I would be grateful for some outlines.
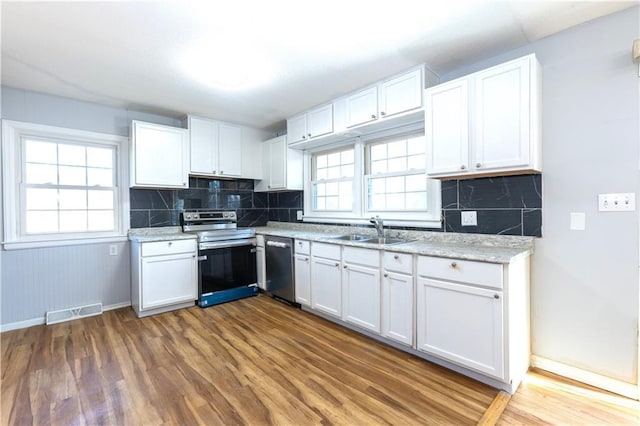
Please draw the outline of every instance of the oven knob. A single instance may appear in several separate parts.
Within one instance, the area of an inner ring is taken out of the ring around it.
[[[229,216],[230,215],[226,212],[223,212],[223,218],[228,218]]]
[[[185,219],[190,220],[191,218],[191,214],[186,214],[184,215]]]

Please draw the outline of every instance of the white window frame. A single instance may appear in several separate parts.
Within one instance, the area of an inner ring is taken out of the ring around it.
[[[433,179],[427,179],[427,210],[418,212],[394,212],[390,211],[380,212],[367,212],[367,207],[365,180],[365,151],[367,143],[378,140],[395,138],[406,134],[424,132],[423,123],[418,123],[399,128],[377,132],[373,134],[352,139],[338,143],[305,151],[303,168],[304,176],[304,214],[303,221],[308,222],[346,224],[369,224],[370,216],[379,215],[384,221],[385,225],[404,227],[429,228],[440,228],[442,223],[441,218],[441,198],[440,181]],[[312,154],[338,150],[348,146],[354,146],[355,168],[354,186],[353,190],[354,204],[352,211],[314,211],[313,206],[311,181],[312,177]]]
[[[27,248],[126,241],[129,221],[129,191],[126,185],[128,181],[128,154],[129,140],[125,137],[66,128],[8,120],[2,120],[2,161],[3,229],[4,233],[3,248],[8,249],[22,249]],[[116,153],[115,175],[116,179],[115,185],[117,195],[114,206],[116,210],[116,223],[113,231],[97,232],[56,233],[28,235],[24,233],[24,203],[21,199],[21,187],[24,163],[21,140],[28,137],[99,146],[115,147]]]

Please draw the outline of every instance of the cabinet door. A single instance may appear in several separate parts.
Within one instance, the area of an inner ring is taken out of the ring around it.
[[[190,301],[195,301],[197,297],[197,270],[196,255],[192,252],[178,255],[164,256],[142,257],[142,278],[141,309],[150,309]]]
[[[342,309],[341,284],[341,280],[340,261],[322,258],[312,257],[311,299],[312,308],[334,316],[341,317]]]
[[[500,379],[504,379],[503,298],[502,292],[420,277],[417,282],[417,339],[418,349]]]
[[[380,273],[379,269],[350,264],[345,264],[343,270],[342,278],[343,282],[343,319],[348,322],[380,334]]]
[[[379,103],[380,117],[384,118],[415,109],[423,106],[422,98],[424,89],[422,74],[422,70],[418,69],[388,81],[384,82],[379,85]]]
[[[529,164],[530,106],[530,76],[529,57],[524,59],[510,62],[475,74],[475,130],[474,137],[475,145],[473,165],[477,171],[525,166]]]
[[[132,156],[131,186],[177,188],[188,188],[188,134],[186,129],[171,127],[136,121],[132,121]]]
[[[377,85],[349,96],[346,100],[347,118],[347,127],[351,127],[374,121],[378,119],[378,90]]]
[[[218,145],[218,124],[214,121],[196,118],[197,117],[189,117],[190,149],[190,172],[193,174],[213,174],[216,167],[214,163],[217,155]]]
[[[242,172],[242,131],[241,127],[220,122],[219,127],[218,169],[215,174],[230,176],[240,176]]]
[[[286,137],[282,136],[269,141],[269,149],[270,153],[269,157],[270,161],[269,168],[269,183],[268,187],[270,190],[286,188],[287,182],[286,183],[287,167],[287,150]]]
[[[427,174],[432,175],[447,174],[451,173],[462,174],[468,171],[469,122],[468,99],[468,79],[460,79],[431,88],[426,90],[425,119],[425,135],[427,143]]]
[[[296,302],[306,306],[311,306],[311,270],[310,257],[307,255],[302,255],[296,254],[294,258],[295,282],[295,296]]]
[[[413,275],[385,272],[382,279],[382,335],[401,343],[411,346],[413,342],[414,327],[413,310],[414,302],[413,279]]]
[[[290,144],[302,141],[307,139],[307,117],[306,113],[303,113],[291,118],[287,120],[287,133],[288,143]]]
[[[307,136],[310,138],[325,135],[333,132],[333,107],[332,103],[327,105],[310,110],[307,114]]]

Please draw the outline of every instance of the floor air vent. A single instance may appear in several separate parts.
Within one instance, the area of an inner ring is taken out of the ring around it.
[[[102,314],[102,306],[101,302],[96,304],[88,305],[80,307],[70,308],[57,311],[51,311],[46,313],[46,324],[49,325],[71,320]]]

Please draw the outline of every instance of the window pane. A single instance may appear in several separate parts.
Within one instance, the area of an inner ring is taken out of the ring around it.
[[[324,196],[326,193],[326,184],[318,183],[320,184],[316,184],[316,195],[319,196]]]
[[[385,144],[378,144],[376,145],[372,145],[370,149],[370,156],[372,161],[380,160],[382,159],[386,159],[387,157],[387,145]]]
[[[84,146],[72,145],[58,144],[58,160],[59,164],[65,165],[86,166],[86,149]]]
[[[406,209],[419,210],[417,209],[423,210],[427,208],[427,201],[426,192],[422,192],[418,193],[410,193],[406,194]]]
[[[60,210],[71,210],[86,209],[87,207],[86,190],[59,190],[59,206]]]
[[[114,196],[113,191],[94,191],[88,190],[88,210],[113,210],[113,200]]]
[[[343,165],[341,168],[341,177],[353,177],[354,175],[354,165],[352,164],[348,165]]]
[[[63,185],[86,186],[86,168],[82,167],[60,166],[59,169],[59,184]]]
[[[316,158],[316,163],[318,168],[322,168],[327,167],[327,156],[325,155],[318,155]]]
[[[111,211],[88,211],[88,231],[108,231],[114,229],[115,226],[114,221],[114,213],[111,209]]]
[[[86,152],[87,158],[87,166],[92,167],[97,167],[111,169],[113,168],[113,162],[114,150],[102,148],[88,147]]]
[[[317,198],[315,201],[315,208],[318,210],[324,210],[326,209],[325,198],[323,197],[321,198]]]
[[[386,184],[385,186],[386,179],[384,178],[376,178],[374,179],[370,179],[369,182],[369,192],[372,194],[381,194],[386,192]]]
[[[337,179],[341,177],[340,170],[341,169],[340,166],[335,166],[337,167],[330,167],[327,169],[328,173],[328,178],[331,179]]]
[[[27,163],[26,168],[25,183],[32,184],[57,184],[57,167],[54,165],[37,164],[31,163]]]
[[[338,210],[339,208],[339,199],[336,195],[331,197],[327,197],[326,200],[326,209],[329,210]]]
[[[371,163],[371,170],[370,174],[374,174],[385,173],[387,172],[387,161],[385,160],[378,160],[380,161],[375,161]]]
[[[402,176],[398,177],[393,177],[387,178],[386,183],[387,188],[386,188],[388,193],[397,193],[404,192],[404,178],[405,177]]]
[[[415,175],[410,175],[406,177],[406,191],[409,192],[422,191],[426,191],[426,177],[420,173]]]
[[[56,151],[57,147],[57,143],[28,140],[26,140],[25,143],[26,162],[44,163],[53,164],[57,164],[57,155]]]
[[[340,153],[338,152],[336,153],[332,153],[328,155],[327,164],[329,167],[334,166],[339,166],[340,164]]]
[[[57,189],[30,188],[26,188],[26,210],[57,210],[58,206],[58,202]],[[56,220],[56,229],[57,227],[57,218]]]
[[[316,175],[316,180],[323,180],[328,178],[328,170],[325,168],[321,168],[323,169],[318,169]]]
[[[407,158],[407,170],[421,170],[425,169],[425,158],[424,154],[421,154],[417,155],[411,156]]]
[[[326,186],[326,193],[328,196],[337,195],[339,194],[339,184],[335,182],[331,182],[333,183],[328,183]]]
[[[351,149],[346,151],[341,152],[341,163],[344,164],[349,164],[354,163],[354,151],[355,150]]]
[[[389,158],[404,156],[406,156],[406,143],[405,139],[400,141],[392,142],[388,144],[388,153]]]
[[[402,157],[398,158],[395,158],[388,160],[388,172],[392,173],[401,172],[406,170],[406,157]]]
[[[405,208],[405,203],[404,194],[398,194],[392,193],[394,194],[387,194],[386,198],[386,202],[387,208],[392,208],[396,210],[401,210]]]
[[[371,210],[381,210],[385,209],[385,196],[380,194],[374,194],[369,197],[369,207],[367,207]]]
[[[57,211],[26,211],[26,234],[52,233],[58,232],[58,215]]]
[[[425,138],[421,136],[419,137],[412,138],[407,141],[408,145],[408,155],[411,155],[425,153],[426,146],[425,145]]]
[[[87,213],[85,210],[79,211],[59,211],[60,223],[60,232],[83,232],[87,231]]]
[[[110,169],[87,168],[87,186],[95,186],[114,187],[113,182],[114,180],[113,171]]]

